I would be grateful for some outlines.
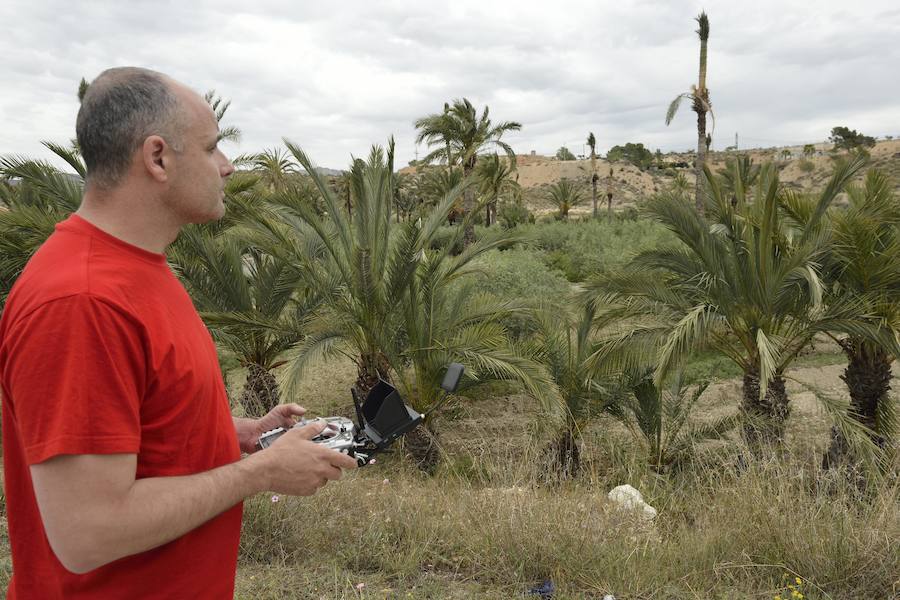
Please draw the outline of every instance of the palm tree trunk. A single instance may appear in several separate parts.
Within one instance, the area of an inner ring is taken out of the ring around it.
[[[433,475],[439,466],[441,458],[438,439],[438,434],[432,423],[424,422],[404,436],[404,447],[418,469],[429,475]]]
[[[250,364],[248,368],[248,375],[241,394],[240,402],[244,409],[245,413],[248,417],[254,417],[263,416],[280,403],[280,391],[275,377],[267,370],[256,364]]]
[[[784,378],[779,373],[770,381],[765,396],[760,399],[760,381],[758,371],[745,372],[743,379],[743,396],[742,409],[744,421],[743,430],[745,440],[752,453],[757,456],[761,455],[766,448],[777,447],[784,443],[785,423],[789,413],[789,407]]]
[[[384,355],[377,351],[373,353],[361,355],[357,362],[357,371],[358,375],[354,385],[354,392],[361,401],[365,399],[371,389],[381,380],[390,382],[389,370],[390,368],[388,361]]]
[[[707,48],[709,31],[707,18],[704,11],[698,19],[700,28],[697,32],[700,37],[700,53],[699,62],[698,85],[695,92],[693,108],[697,114],[698,130],[698,140],[696,168],[695,204],[699,214],[704,215],[704,198],[703,194],[704,186],[703,178],[704,174],[703,169],[705,162],[707,145],[706,140],[706,110],[708,106],[709,94],[706,86],[707,68]]]
[[[696,178],[695,191],[695,205],[698,212],[704,216],[704,172],[703,170],[706,158],[706,113],[702,106],[695,102],[695,108],[697,115],[698,142],[695,169]]]
[[[851,399],[849,410],[850,416],[869,429],[872,441],[879,447],[884,447],[886,441],[883,435],[883,429],[878,419],[880,403],[887,400],[892,376],[891,356],[884,350],[862,341],[851,339],[841,340],[841,345],[848,358],[848,364],[841,377],[847,385]],[[834,467],[853,459],[850,455],[850,447],[841,430],[833,427],[831,437],[831,442],[827,451],[823,458],[823,469]]]
[[[464,229],[464,237],[463,235],[464,248],[469,246],[476,241],[475,234],[474,219],[467,218],[473,213],[475,206],[475,188],[471,185],[466,188],[464,195],[463,209]],[[474,157],[464,164],[464,178],[468,178],[474,170],[476,157]]]
[[[593,214],[593,218],[596,219],[598,215],[598,201],[597,190],[598,176],[594,173],[591,180],[592,186],[592,198]]]
[[[569,425],[562,430],[557,439],[550,443],[548,450],[551,468],[550,474],[553,478],[566,479],[574,478],[579,474],[581,465],[580,458],[580,450],[574,425]]]

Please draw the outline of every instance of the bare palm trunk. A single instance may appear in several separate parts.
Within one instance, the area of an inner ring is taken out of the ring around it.
[[[696,180],[695,191],[695,203],[697,211],[704,216],[704,166],[706,158],[706,116],[705,111],[701,105],[697,111],[698,142],[695,169]]]
[[[871,439],[878,447],[883,447],[886,441],[882,434],[884,429],[879,422],[880,404],[887,400],[892,376],[891,356],[881,348],[874,347],[859,340],[847,339],[842,341],[841,345],[848,358],[848,365],[841,377],[847,385],[851,399],[849,410],[849,415],[871,431]],[[855,458],[850,455],[850,447],[842,431],[835,427],[832,430],[830,446],[823,458],[823,468],[832,468]]]
[[[596,219],[598,215],[598,200],[597,189],[598,177],[596,173],[594,173],[591,178],[592,188],[592,198],[593,214],[593,218]]]
[[[705,12],[698,19],[701,28],[697,31],[700,37],[700,49],[698,83],[694,96],[693,109],[697,113],[698,139],[696,166],[695,204],[699,213],[704,216],[704,173],[703,168],[705,163],[707,146],[706,137],[706,113],[709,106],[709,95],[706,87],[707,65],[707,49],[709,30]]]
[[[744,422],[743,427],[744,438],[754,456],[760,456],[766,448],[778,448],[784,442],[785,423],[789,413],[789,407],[784,378],[779,373],[769,382],[765,396],[760,399],[760,381],[758,372],[750,372],[743,374],[743,398],[742,409]]]
[[[475,208],[475,188],[471,185],[466,188],[464,195],[463,209],[464,229],[464,234],[463,239],[465,248],[476,242],[474,220],[468,217],[472,214]],[[465,163],[463,174],[466,179],[471,175],[474,170],[476,162],[476,157],[473,157]]]

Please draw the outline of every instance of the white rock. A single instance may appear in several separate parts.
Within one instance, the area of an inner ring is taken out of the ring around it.
[[[619,505],[621,508],[640,511],[641,515],[644,519],[650,520],[654,519],[657,515],[656,509],[645,502],[640,492],[628,484],[615,487],[609,492],[608,496],[609,500]]]
[[[603,597],[603,600],[616,600],[614,596],[610,594],[608,594]]]

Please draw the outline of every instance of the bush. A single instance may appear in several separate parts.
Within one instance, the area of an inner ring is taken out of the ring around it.
[[[805,173],[809,173],[815,170],[815,166],[813,162],[807,159],[799,160],[798,166],[801,171]]]
[[[498,218],[500,223],[504,228],[509,229],[516,227],[516,226],[535,222],[535,216],[523,205],[515,203],[506,203],[500,206],[498,213]]]
[[[560,270],[570,282],[582,281],[599,272],[624,265],[629,258],[638,252],[672,241],[672,235],[657,223],[647,220],[637,220],[638,213],[633,209],[611,220],[589,220],[568,223],[558,222],[533,226],[530,230],[536,240],[537,247],[545,252],[544,259],[549,268]]]
[[[502,300],[517,299],[534,302],[534,304],[563,301],[571,291],[571,286],[560,273],[549,268],[538,251],[533,249],[518,248],[505,251],[490,251],[475,262],[482,272],[476,285],[477,289]],[[513,315],[503,322],[514,337],[520,338],[532,332],[533,328],[529,319],[521,315]]]

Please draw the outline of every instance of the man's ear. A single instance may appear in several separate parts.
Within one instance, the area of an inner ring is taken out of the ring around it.
[[[172,170],[174,166],[172,149],[165,140],[160,136],[153,135],[146,138],[140,150],[143,163],[145,168],[150,176],[159,183],[166,183],[172,174]]]

